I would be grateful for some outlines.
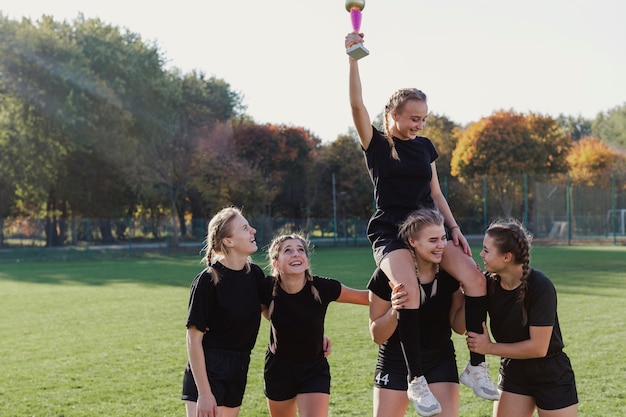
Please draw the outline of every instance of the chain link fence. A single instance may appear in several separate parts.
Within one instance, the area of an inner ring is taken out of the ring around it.
[[[474,242],[479,241],[490,222],[498,218],[516,218],[522,221],[535,236],[535,243],[564,245],[583,244],[626,245],[626,179],[615,174],[606,180],[605,186],[573,186],[567,176],[539,176],[521,175],[516,177],[486,177],[464,182],[443,178],[442,188],[465,235]],[[6,218],[2,223],[0,242],[0,261],[17,261],[30,259],[59,260],[112,257],[134,257],[156,253],[169,254],[173,251],[201,255],[208,219],[186,219],[182,226],[166,217],[152,218],[92,219],[78,218],[64,219]],[[247,217],[257,232],[257,240],[261,248],[267,245],[276,234],[302,231],[316,246],[369,246],[366,236],[367,220],[344,217],[296,219]]]

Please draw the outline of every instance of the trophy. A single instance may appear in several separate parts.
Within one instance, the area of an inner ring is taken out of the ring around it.
[[[365,6],[365,0],[346,0],[345,4],[346,10],[350,13],[352,26],[354,31],[358,33],[360,30],[362,15],[362,11]],[[369,51],[366,49],[362,43],[357,43],[346,50],[346,53],[354,59],[357,60],[366,56],[369,55]]]

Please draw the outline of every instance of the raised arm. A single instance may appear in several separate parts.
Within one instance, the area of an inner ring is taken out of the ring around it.
[[[370,117],[363,101],[362,88],[359,71],[358,62],[350,57],[349,60],[349,95],[353,121],[363,149],[368,149],[373,134],[373,130]],[[353,32],[346,35],[345,42],[346,49],[357,43],[363,42],[363,34]]]

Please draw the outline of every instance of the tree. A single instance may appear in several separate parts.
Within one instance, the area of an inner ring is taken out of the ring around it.
[[[525,174],[541,174],[566,172],[567,166],[565,158],[572,142],[555,120],[549,117],[531,113],[526,116],[512,111],[499,111],[472,124],[460,134],[458,143],[453,155],[451,166],[451,175],[458,176],[464,182],[485,176],[498,177],[498,184],[494,185],[492,190],[498,197],[502,211],[506,216],[510,216],[514,205],[519,205],[513,198],[524,194],[521,189],[520,181],[515,182],[510,179]]]
[[[593,137],[587,137],[575,143],[567,156],[567,161],[570,167],[570,176],[573,185],[596,187],[610,187],[611,176],[619,160],[624,157],[613,151],[601,140]]]
[[[615,148],[626,150],[626,102],[622,105],[614,108],[605,113],[600,113],[593,122],[592,129],[593,136],[597,137],[603,141],[608,145]]]
[[[350,133],[338,136],[336,140],[322,146],[314,169],[315,175],[314,187],[315,203],[312,207],[316,217],[324,217],[329,218],[333,217],[332,182],[333,174],[335,178],[335,195],[339,216],[353,218],[369,218],[373,211],[373,188],[367,172],[362,151],[354,129],[351,129]]]
[[[580,115],[576,117],[560,114],[557,119],[559,126],[561,126],[567,134],[569,134],[574,142],[591,135],[592,133],[592,120],[586,119]]]
[[[433,114],[429,114],[425,129],[419,134],[429,138],[433,143],[439,155],[436,163],[439,177],[443,178],[450,175],[452,156],[457,143],[457,138],[460,132],[460,126],[446,117]]]
[[[309,211],[307,207],[310,203],[307,196],[311,168],[315,159],[316,149],[320,141],[304,129],[285,125],[271,125],[242,124],[235,127],[233,134],[234,147],[237,157],[249,167],[260,174],[265,188],[272,197],[269,204],[263,212],[264,216],[280,215],[287,217],[306,217]]]

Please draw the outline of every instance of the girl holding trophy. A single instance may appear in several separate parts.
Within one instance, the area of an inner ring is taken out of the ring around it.
[[[376,263],[394,285],[402,284],[408,298],[404,309],[398,311],[398,333],[408,372],[407,394],[419,414],[425,416],[434,415],[441,407],[429,388],[421,366],[419,337],[420,291],[413,258],[409,249],[398,235],[398,227],[412,211],[421,208],[436,208],[443,215],[452,244],[446,245],[440,266],[461,283],[465,297],[466,330],[482,333],[482,324],[486,319],[486,280],[471,256],[471,250],[454,217],[440,187],[435,164],[438,154],[429,138],[418,136],[419,131],[424,128],[428,114],[426,95],[420,90],[413,88],[400,89],[391,96],[384,108],[384,130],[380,131],[372,125],[368,111],[363,102],[362,87],[357,59],[349,57],[349,96],[354,124],[365,156],[367,168],[374,187],[376,210],[369,222],[367,231]],[[484,356],[471,351],[470,362],[460,377],[461,382],[471,387],[476,394],[486,399],[497,400],[498,393],[491,380]],[[363,34],[354,31],[345,36],[345,46],[348,50],[363,42]]]

